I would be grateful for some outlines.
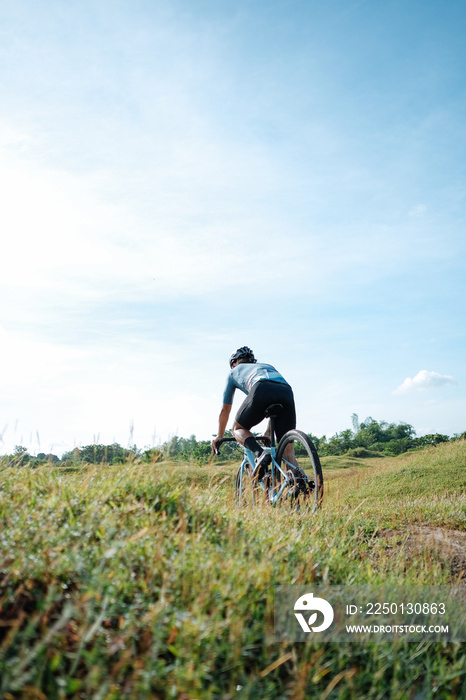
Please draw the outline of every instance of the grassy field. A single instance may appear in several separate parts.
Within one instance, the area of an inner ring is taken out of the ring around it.
[[[326,493],[322,509],[313,515],[262,506],[250,511],[235,507],[233,495],[235,464],[191,465],[129,463],[118,467],[39,468],[3,469],[0,473],[0,697],[4,698],[89,698],[105,700],[120,698],[232,699],[237,698],[381,698],[424,700],[431,698],[466,698],[466,653],[463,645],[442,643],[384,643],[272,644],[274,585],[324,583],[335,584],[451,584],[466,581],[466,556],[462,559],[461,538],[466,529],[466,441],[457,441],[396,458],[326,458],[323,463]],[[444,547],[426,535],[442,534]]]

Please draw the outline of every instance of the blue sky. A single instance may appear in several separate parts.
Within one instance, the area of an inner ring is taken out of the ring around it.
[[[465,3],[423,0],[244,2],[208,1],[1,1],[0,8],[0,152],[2,271],[0,278],[0,454],[21,443],[33,452],[65,450],[93,442],[151,445],[176,434],[206,439],[215,433],[229,355],[240,345],[251,345],[259,359],[275,364],[294,387],[300,428],[328,436],[351,426],[351,415],[412,424],[418,433],[457,433],[466,430],[465,323],[466,50],[464,43]]]

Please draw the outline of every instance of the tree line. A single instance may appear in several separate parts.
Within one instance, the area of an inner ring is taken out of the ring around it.
[[[339,455],[348,454],[354,456],[364,456],[368,453],[372,454],[376,453],[386,456],[395,456],[411,450],[419,449],[449,441],[466,438],[466,431],[461,434],[456,434],[451,437],[447,435],[437,433],[416,437],[416,432],[412,425],[405,422],[391,423],[384,421],[377,421],[370,416],[360,423],[357,414],[353,414],[351,418],[352,422],[352,429],[347,429],[328,438],[326,436],[318,437],[311,435],[310,436],[321,456]]]
[[[235,442],[227,442],[221,447],[221,456],[212,456],[210,440],[199,440],[193,435],[188,438],[174,436],[159,446],[139,450],[136,445],[126,448],[116,443],[110,445],[94,444],[78,447],[66,453],[60,458],[54,454],[40,453],[36,456],[30,455],[24,446],[15,447],[14,453],[0,458],[0,466],[26,466],[35,467],[47,464],[59,466],[72,466],[78,464],[121,464],[138,459],[144,463],[153,464],[166,459],[203,465],[210,460],[217,461],[234,458],[240,454],[240,446]],[[436,433],[417,437],[413,426],[405,422],[393,423],[377,421],[370,416],[360,423],[357,414],[352,414],[352,429],[346,429],[328,438],[324,435],[320,438],[309,432],[309,436],[314,443],[320,456],[330,456],[347,455],[356,457],[373,456],[393,456],[445,442],[466,438],[466,432],[452,436]],[[231,432],[227,430],[225,437],[232,437]]]

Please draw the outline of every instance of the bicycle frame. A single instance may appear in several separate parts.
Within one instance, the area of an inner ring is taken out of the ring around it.
[[[263,450],[271,455],[272,461],[269,467],[272,474],[271,480],[272,482],[269,489],[268,498],[274,507],[275,506],[289,482],[288,477],[277,462],[275,458],[276,454],[276,448],[273,443],[271,447],[263,446]],[[255,454],[250,450],[244,447],[244,455],[241,467],[241,473],[239,497],[241,500],[243,480],[244,469],[249,465],[254,472],[255,465]],[[277,491],[275,484],[277,471],[281,474],[282,478],[280,487]],[[266,487],[263,481],[259,481],[258,484],[265,492]]]

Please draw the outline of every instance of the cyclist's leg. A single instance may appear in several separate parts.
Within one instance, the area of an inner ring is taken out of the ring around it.
[[[239,443],[252,451],[258,457],[264,452],[251,431],[251,428],[260,423],[264,418],[265,409],[261,400],[261,394],[262,388],[259,381],[252,389],[240,407],[236,415],[232,431],[235,438]]]
[[[250,430],[242,426],[235,420],[232,430],[234,436],[237,441],[243,446],[251,451],[255,455],[256,461],[261,458],[264,453],[263,449]]]
[[[296,428],[296,413],[293,393],[290,385],[279,385],[277,391],[279,394],[279,400],[283,408],[275,423],[275,430],[278,443],[285,433]],[[286,461],[297,467],[299,466],[294,451],[294,444],[290,443],[285,449],[283,455]]]
[[[260,480],[265,474],[272,459],[269,453],[262,448],[250,429],[264,420],[266,410],[273,401],[274,388],[270,386],[271,382],[265,382],[261,381],[256,383],[237,413],[233,430],[235,438],[254,453],[256,458],[256,468],[254,474],[256,479]]]
[[[233,434],[236,440],[243,446],[245,446],[245,441],[249,438],[255,439],[251,431],[241,425],[235,420],[232,429]]]
[[[283,454],[285,460],[292,465],[297,467],[299,466],[295,455],[294,449],[294,445],[295,444],[291,443],[286,446],[286,447]]]

